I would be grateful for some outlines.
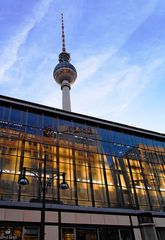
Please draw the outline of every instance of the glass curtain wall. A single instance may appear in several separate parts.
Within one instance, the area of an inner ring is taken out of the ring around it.
[[[0,106],[0,200],[21,201],[25,201],[36,202],[41,200],[41,186],[38,179],[42,179],[43,173],[43,163],[46,153],[47,157],[46,168],[46,178],[49,183],[47,190],[46,197],[47,201],[55,203],[84,206],[105,207],[114,207],[157,210],[164,209],[165,205],[165,145],[163,141],[159,141],[152,137],[150,139],[145,136],[138,136],[133,132],[129,134],[119,129],[110,129],[109,125],[107,129],[100,126],[89,125],[71,120],[65,120],[59,117],[53,117],[41,112],[37,113],[27,110],[27,111],[10,107]],[[69,189],[64,191],[58,188],[62,176],[54,177],[54,171],[66,172],[66,180],[69,185]],[[27,168],[26,176],[29,181],[29,185],[25,186],[18,185],[20,174],[23,167]]]
[[[121,228],[109,227],[105,227],[103,228],[62,228],[62,240],[105,240],[109,239],[114,240],[132,240],[134,239],[133,236],[131,229],[127,228]]]

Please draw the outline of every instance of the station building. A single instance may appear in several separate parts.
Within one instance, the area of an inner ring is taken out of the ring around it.
[[[150,131],[75,113],[4,96],[0,96],[0,239],[31,240],[40,240],[41,214],[43,209],[42,188],[41,184],[43,177],[43,166],[46,155],[46,169],[45,178],[46,182],[45,203],[45,240],[150,240],[154,239],[165,240],[165,135],[160,133]],[[23,168],[26,168],[26,176],[29,184],[23,186],[18,184]],[[65,172],[65,180],[70,187],[64,190],[58,187],[63,177],[56,172]]]

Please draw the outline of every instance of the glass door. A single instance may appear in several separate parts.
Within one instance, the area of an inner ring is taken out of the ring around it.
[[[74,233],[74,229],[72,228],[63,228],[62,231],[62,240],[75,240]]]
[[[62,228],[62,240],[98,240],[97,237],[96,229],[90,228],[91,229],[85,228]]]
[[[97,240],[97,238],[96,229],[76,229],[76,240]]]
[[[131,240],[132,239],[131,232],[128,228],[128,230],[126,229],[121,229],[119,230],[120,240]]]

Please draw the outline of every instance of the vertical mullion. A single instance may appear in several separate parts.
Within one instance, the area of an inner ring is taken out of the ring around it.
[[[101,156],[101,161],[103,168],[103,176],[105,184],[106,194],[107,199],[108,203],[108,207],[110,207],[111,206],[109,194],[108,185],[106,173],[105,164],[104,159],[102,153]]]
[[[143,178],[144,182],[145,189],[147,196],[148,201],[150,209],[151,211],[152,209],[152,205],[149,193],[147,186],[146,177],[145,179],[145,174],[144,174],[142,165],[141,160],[139,162],[141,170],[141,173],[143,174],[141,174]]]
[[[139,205],[137,195],[136,193],[134,181],[132,172],[129,160],[129,158],[127,158],[127,161],[130,174],[132,183],[133,190],[134,192],[136,205],[139,210]]]
[[[77,186],[78,188],[77,183],[77,176],[76,169],[77,167],[75,155],[74,143],[72,146],[72,150],[73,164],[73,172],[74,182],[74,186],[75,192],[74,190],[75,196],[75,205],[78,205],[78,195]]]
[[[24,163],[24,158],[25,144],[25,139],[23,139],[24,137],[24,135],[22,135],[22,146],[21,151],[20,162],[19,171],[21,172],[24,166],[23,167]],[[21,199],[21,186],[19,183],[18,190],[18,201],[22,200]]]
[[[93,182],[92,173],[91,164],[89,156],[89,151],[87,154],[88,163],[89,171],[89,177],[90,183],[91,193],[92,205],[94,208],[95,204],[94,191],[93,186]]]
[[[59,141],[58,137],[60,136],[57,136],[57,140],[56,151],[56,160],[57,172],[60,171],[60,166],[59,157],[60,159],[59,152]],[[59,173],[57,176],[57,183],[56,187],[57,191],[57,201],[59,204],[60,200],[60,196],[59,185],[60,184],[59,177]]]

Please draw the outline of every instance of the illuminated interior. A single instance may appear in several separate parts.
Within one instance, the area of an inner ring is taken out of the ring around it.
[[[84,124],[74,121],[60,119],[58,118],[5,107],[1,106],[0,132],[0,200],[36,202],[41,200],[42,196],[41,191],[41,185],[38,180],[43,178],[43,165],[45,154],[47,155],[46,172],[46,178],[49,183],[47,187],[46,200],[55,203],[84,206],[124,208],[130,208],[150,210],[155,210],[164,209],[165,205],[165,152],[163,143],[149,138],[136,136],[135,133],[124,133],[119,130],[115,130]],[[56,170],[66,173],[66,180],[70,188],[64,191],[58,187],[63,177],[53,175]],[[18,182],[23,166],[34,171],[26,171],[26,176],[30,183],[26,186],[20,186]]]

